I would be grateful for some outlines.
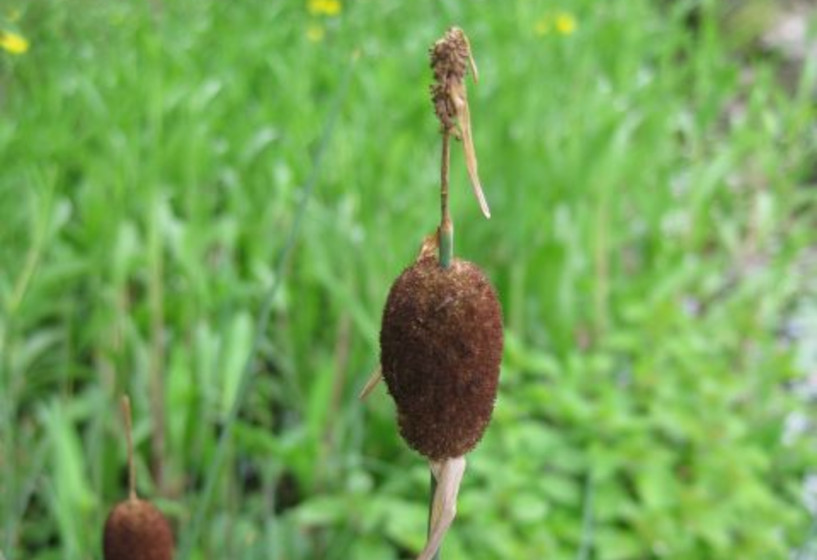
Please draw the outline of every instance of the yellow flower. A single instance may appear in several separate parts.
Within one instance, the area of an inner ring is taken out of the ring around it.
[[[574,16],[567,12],[559,12],[554,15],[547,15],[537,20],[534,24],[534,33],[539,36],[547,35],[554,31],[561,35],[570,35],[574,33],[577,27],[577,22]]]
[[[576,29],[577,25],[576,20],[572,14],[564,12],[560,12],[555,19],[555,27],[558,32],[563,35],[571,35]]]
[[[322,25],[313,23],[308,26],[306,34],[307,38],[310,42],[316,43],[322,41],[325,35],[325,31]]]
[[[319,16],[336,16],[341,12],[342,6],[340,0],[308,0],[308,10],[312,15]]]
[[[29,43],[25,38],[18,34],[5,31],[0,31],[0,48],[1,48],[12,54],[18,55],[27,52],[29,48]]]

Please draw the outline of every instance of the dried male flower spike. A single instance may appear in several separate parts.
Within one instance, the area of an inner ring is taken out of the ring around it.
[[[482,189],[478,174],[476,153],[473,142],[466,86],[464,80],[467,68],[471,68],[474,80],[478,80],[477,68],[471,53],[470,44],[464,32],[455,26],[446,32],[443,38],[437,41],[430,50],[431,66],[434,72],[435,82],[431,87],[432,101],[445,138],[450,134],[462,141],[469,178],[484,215],[490,218],[490,211]]]
[[[435,83],[430,86],[435,112],[440,120],[443,127],[448,129],[452,133],[456,131],[455,120],[458,116],[458,112],[451,95],[451,90],[463,84],[467,69],[470,65],[475,80],[479,79],[475,63],[472,57],[468,40],[462,30],[457,27],[453,27],[429,49],[430,64],[434,74]]]
[[[136,496],[134,470],[130,404],[126,395],[122,401],[123,414],[125,419],[128,454],[129,482],[129,497],[115,506],[107,517],[103,534],[103,560],[173,560],[174,540],[170,525],[161,512],[148,501],[140,499]]]

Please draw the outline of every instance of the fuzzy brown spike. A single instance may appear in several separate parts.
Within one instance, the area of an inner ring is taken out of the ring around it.
[[[490,420],[496,396],[503,340],[501,310],[495,292],[481,270],[472,263],[456,258],[448,269],[440,268],[436,257],[426,257],[408,268],[395,282],[389,294],[384,311],[380,339],[383,376],[397,406],[400,433],[410,446],[428,458],[436,460],[462,456],[477,444]]]
[[[120,502],[111,512],[106,520],[103,538],[103,551],[105,560],[173,560],[174,541],[172,531],[167,521],[161,512],[148,501],[135,498]]]

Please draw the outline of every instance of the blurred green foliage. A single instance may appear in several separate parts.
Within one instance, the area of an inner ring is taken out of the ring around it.
[[[426,517],[427,467],[397,437],[392,403],[381,388],[363,405],[355,396],[377,361],[380,311],[390,284],[437,223],[438,136],[428,97],[427,47],[453,22],[468,31],[482,76],[469,93],[481,172],[494,217],[485,223],[468,193],[462,161],[456,151],[452,181],[458,255],[481,264],[496,284],[506,313],[506,354],[494,422],[470,459],[456,521],[443,546],[443,558],[754,559],[787,558],[810,538],[811,515],[803,503],[803,479],[815,463],[815,440],[808,431],[788,437],[785,420],[797,412],[813,422],[813,404],[792,389],[815,363],[802,360],[808,332],[787,333],[791,319],[817,299],[814,272],[814,68],[809,66],[792,95],[777,84],[773,59],[739,60],[728,50],[716,1],[675,1],[454,3],[343,2],[337,15],[309,13],[315,2],[37,0],[0,7],[0,22],[31,41],[27,54],[0,53],[0,551],[7,559],[99,558],[102,523],[109,508],[125,496],[125,446],[116,402],[126,390],[134,402],[139,490],[165,510],[184,541],[208,479],[216,489],[193,550],[193,558],[406,558],[423,546]],[[232,429],[224,471],[211,469],[213,458],[256,334],[263,340],[252,360],[251,390]],[[275,268],[312,172],[318,177],[293,253],[278,278]],[[346,71],[353,73],[323,165],[315,170],[315,153]],[[260,304],[275,280],[281,280],[266,333],[254,332]]]

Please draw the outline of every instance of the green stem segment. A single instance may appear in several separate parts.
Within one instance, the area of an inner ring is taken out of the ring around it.
[[[441,221],[438,233],[439,241],[439,262],[441,267],[445,269],[449,267],[453,261],[453,224],[450,215],[448,200],[449,196],[449,173],[450,151],[450,131],[444,128],[442,142],[441,183]]]

